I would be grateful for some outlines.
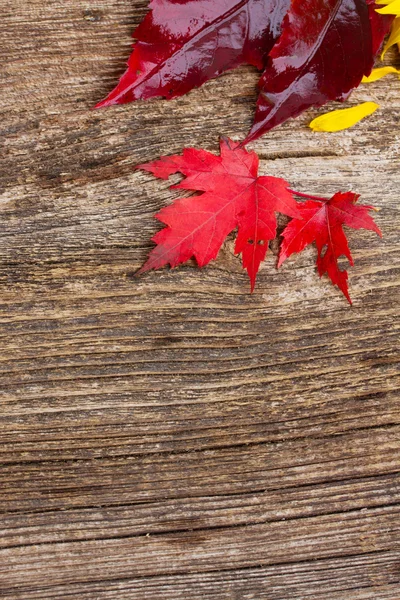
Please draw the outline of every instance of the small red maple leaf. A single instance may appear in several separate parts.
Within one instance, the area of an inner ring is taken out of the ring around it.
[[[241,253],[243,266],[248,272],[253,290],[261,261],[265,258],[269,241],[275,238],[277,225],[275,211],[293,217],[300,217],[292,192],[288,190],[289,185],[284,179],[258,175],[259,159],[255,152],[249,152],[225,137],[220,144],[220,156],[194,148],[185,149],[182,155],[175,155],[136,167],[148,171],[160,178],[167,179],[171,174],[179,172],[186,177],[180,184],[171,187],[198,191],[199,195],[178,199],[172,205],[162,209],[155,217],[168,226],[156,234],[152,240],[157,244],[139,273],[169,264],[173,267],[194,257],[200,267],[215,259],[227,235],[237,227],[238,231],[235,248],[236,253]]]
[[[282,244],[278,263],[278,267],[295,252],[300,252],[308,245],[315,242],[318,250],[317,267],[320,276],[326,273],[334,285],[338,286],[351,305],[352,304],[347,285],[348,276],[347,271],[339,269],[338,260],[341,255],[347,257],[352,267],[354,263],[342,225],[346,225],[354,229],[365,229],[374,231],[381,236],[381,231],[368,213],[374,207],[363,205],[356,205],[359,195],[351,192],[342,193],[338,192],[330,199],[319,198],[296,192],[295,193],[308,199],[305,203],[297,203],[301,219],[295,218],[288,224],[282,234],[284,239]]]

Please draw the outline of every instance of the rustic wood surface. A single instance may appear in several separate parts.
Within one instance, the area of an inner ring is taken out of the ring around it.
[[[299,190],[324,194],[352,188],[381,209],[375,218],[385,234],[382,240],[370,232],[348,232],[356,263],[349,273],[353,308],[327,280],[316,277],[312,248],[275,271],[277,247],[273,244],[253,295],[229,239],[216,262],[201,271],[190,265],[135,277],[151,246],[150,237],[159,228],[152,215],[176,196],[165,183],[133,170],[133,165],[195,145],[217,152],[219,134],[242,138],[251,124],[256,95],[257,71],[248,67],[228,74],[173,102],[158,100],[99,111],[90,110],[115,84],[129,54],[130,33],[146,12],[145,0],[15,0],[1,0],[0,41],[1,218],[0,259],[1,312],[0,477],[0,597],[7,599],[160,600],[400,600],[400,590],[399,219],[400,85],[391,77],[359,89],[350,101],[376,100],[383,108],[353,130],[337,134],[313,134],[306,126],[315,110],[283,126],[252,145],[262,156],[262,173],[285,176]],[[399,66],[398,54],[391,52],[386,61]]]

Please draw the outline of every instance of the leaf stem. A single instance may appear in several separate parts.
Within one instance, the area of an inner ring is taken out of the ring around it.
[[[317,196],[304,193],[296,191],[292,189],[288,188],[288,191],[300,197],[301,197],[322,202],[326,203],[329,200],[326,198]]]

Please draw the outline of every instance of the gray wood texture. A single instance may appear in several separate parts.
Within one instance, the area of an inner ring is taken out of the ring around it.
[[[215,263],[200,271],[193,264],[134,277],[152,245],[149,239],[159,227],[152,215],[178,195],[163,182],[133,170],[134,165],[194,145],[217,152],[219,135],[242,139],[250,126],[255,103],[257,74],[251,67],[231,72],[172,102],[158,100],[92,112],[91,107],[114,87],[129,54],[130,34],[145,13],[147,2],[134,0],[33,0],[0,1],[0,133],[0,292],[0,597],[9,600],[85,599],[91,600],[400,600],[399,212],[399,81],[392,76],[357,90],[349,101],[378,100],[382,109],[352,130],[336,134],[313,134],[306,125],[319,111],[311,110],[252,144],[261,157],[261,173],[287,177],[295,189],[323,195],[350,188],[361,193],[363,202],[381,208],[376,217],[384,239],[365,231],[348,233],[356,263],[349,273],[353,308],[327,280],[316,275],[312,247],[276,272],[276,243],[263,264],[253,296],[230,237]],[[392,51],[385,62],[400,66],[399,55]]]

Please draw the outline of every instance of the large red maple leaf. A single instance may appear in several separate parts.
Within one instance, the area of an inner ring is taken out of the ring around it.
[[[260,263],[265,258],[269,241],[275,238],[277,225],[275,211],[294,217],[299,217],[295,200],[284,179],[258,175],[259,158],[254,152],[249,152],[230,140],[222,138],[220,146],[220,156],[193,148],[185,149],[182,155],[175,155],[136,167],[148,171],[160,178],[167,179],[171,174],[179,172],[186,177],[181,183],[172,187],[197,191],[200,195],[178,199],[172,205],[162,209],[155,217],[168,226],[156,234],[153,241],[157,244],[140,272],[159,268],[169,263],[173,267],[194,257],[200,267],[215,259],[227,235],[237,227],[238,231],[235,248],[236,253],[241,253],[243,266],[248,272],[253,290]]]
[[[291,0],[151,0],[150,11],[133,34],[137,40],[128,64],[128,68],[115,89],[96,107],[101,107],[159,96],[169,99],[182,95],[225,71],[246,63],[263,69],[267,56],[280,33],[280,25]]]
[[[308,245],[315,242],[318,250],[317,267],[320,276],[326,273],[334,285],[338,286],[351,305],[352,302],[348,290],[348,275],[346,270],[341,270],[337,261],[342,255],[348,258],[350,265],[354,264],[343,227],[345,225],[354,229],[365,229],[374,231],[381,236],[381,231],[368,213],[374,207],[363,205],[356,205],[359,195],[351,192],[342,193],[338,192],[329,200],[297,193],[296,194],[309,198],[306,202],[298,204],[301,219],[295,218],[287,225],[283,233],[283,240],[278,263],[278,267],[295,252],[300,252]]]

